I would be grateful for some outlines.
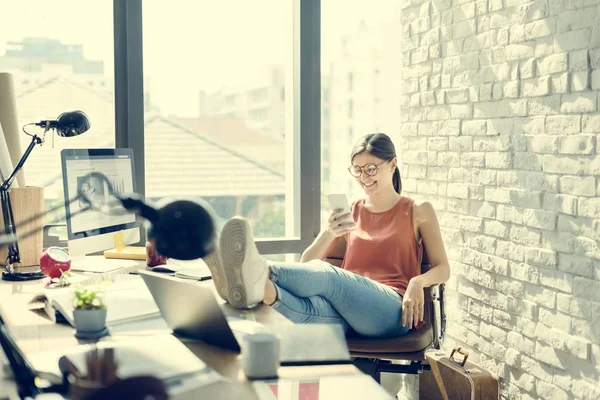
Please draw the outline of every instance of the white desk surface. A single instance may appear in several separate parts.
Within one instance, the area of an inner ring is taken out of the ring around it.
[[[44,350],[70,347],[79,343],[73,334],[73,328],[67,325],[53,323],[44,314],[28,310],[27,304],[34,294],[43,288],[44,280],[39,280],[19,283],[0,281],[0,311],[13,337],[26,356]],[[173,398],[180,399],[212,398],[225,399],[246,399],[259,400],[250,383],[245,378],[241,370],[240,355],[200,342],[185,342],[186,346],[196,355],[228,380],[201,387]],[[306,379],[323,377],[362,374],[355,366],[343,365],[288,367],[281,367],[279,373],[280,378]],[[269,307],[262,305],[252,310],[244,311],[235,310],[222,301],[226,314],[243,314],[266,325],[278,324],[291,322]],[[0,368],[0,399],[5,397],[16,398],[13,381],[4,377]],[[370,380],[373,386],[371,399],[386,399],[385,393],[375,381]],[[351,388],[341,385],[334,398],[346,399],[353,398]],[[213,282],[210,280],[196,283],[214,288]],[[112,335],[104,340],[119,340],[120,336]],[[332,397],[314,397],[314,399],[327,400]],[[127,279],[125,274],[117,279]],[[144,263],[140,262],[140,267],[145,267]],[[0,357],[5,357],[0,350]],[[135,334],[145,334],[141,331]]]

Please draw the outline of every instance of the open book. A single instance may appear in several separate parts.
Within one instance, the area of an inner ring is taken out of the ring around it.
[[[155,272],[161,272],[173,274],[176,277],[184,279],[199,280],[211,279],[211,273],[205,262],[201,259],[186,261],[182,260],[168,259],[167,264],[154,267],[147,267],[148,270]]]
[[[141,277],[127,275],[125,279],[120,279],[116,282],[110,282],[106,288],[105,300],[107,309],[107,325],[134,320],[160,314],[159,310],[155,302]],[[54,289],[45,288],[43,292],[36,295],[30,302],[29,309],[44,309],[53,322],[65,322],[74,327],[73,312],[73,303],[75,284],[66,288]]]

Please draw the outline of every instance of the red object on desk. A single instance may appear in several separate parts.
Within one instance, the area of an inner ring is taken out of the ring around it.
[[[62,248],[53,246],[46,249],[42,254],[40,258],[40,268],[43,273],[51,278],[60,278],[63,272],[68,271],[71,266],[71,259],[68,252]]]
[[[146,244],[146,263],[148,267],[153,267],[166,264],[168,258],[158,253],[155,246],[154,241],[148,241]]]

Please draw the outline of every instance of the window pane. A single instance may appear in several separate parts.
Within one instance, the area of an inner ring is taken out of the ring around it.
[[[23,0],[10,3],[9,12],[0,13],[0,24],[3,34],[0,40],[0,71],[11,73],[14,78],[19,136],[23,152],[32,140],[20,130],[21,126],[30,123],[54,119],[64,111],[79,109],[88,115],[91,125],[90,131],[76,137],[59,138],[51,131],[46,134],[44,144],[35,146],[24,167],[26,186],[45,186],[46,207],[63,202],[63,191],[60,160],[60,151],[64,148],[80,148],[115,147],[113,79],[113,16],[112,1],[84,2],[77,0]],[[43,129],[31,126],[27,128],[29,132],[42,135]]]
[[[154,200],[175,195],[206,199],[213,206],[221,224],[233,215],[243,215],[250,220],[256,237],[282,237],[296,234],[290,220],[286,225],[286,217],[293,209],[293,192],[291,183],[294,161],[292,151],[292,36],[293,32],[292,1],[266,0],[248,2],[235,0],[213,2],[144,0],[144,58],[145,86],[149,94],[149,104],[145,120],[146,196]]]
[[[364,194],[346,168],[350,165],[350,152],[357,139],[368,133],[385,132],[398,144],[400,125],[400,91],[401,51],[397,48],[398,38],[402,37],[402,30],[399,19],[401,0],[382,0],[375,2],[351,2],[340,0],[322,1],[322,97],[322,187],[324,193],[347,193],[351,202],[356,200]],[[331,209],[323,195],[322,210],[323,221]]]

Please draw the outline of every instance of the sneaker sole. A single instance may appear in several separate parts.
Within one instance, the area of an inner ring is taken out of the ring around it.
[[[248,308],[247,297],[243,277],[242,268],[246,253],[248,236],[247,223],[245,220],[232,218],[228,221],[221,232],[220,239],[220,248],[223,266],[223,270],[227,275],[227,281],[229,285],[227,297],[227,301],[233,306],[237,308]]]
[[[224,274],[221,261],[219,255],[219,250],[218,248],[207,256],[203,258],[204,261],[210,269],[213,282],[220,297],[226,301],[228,301],[227,297],[229,290],[226,277],[222,274]]]

